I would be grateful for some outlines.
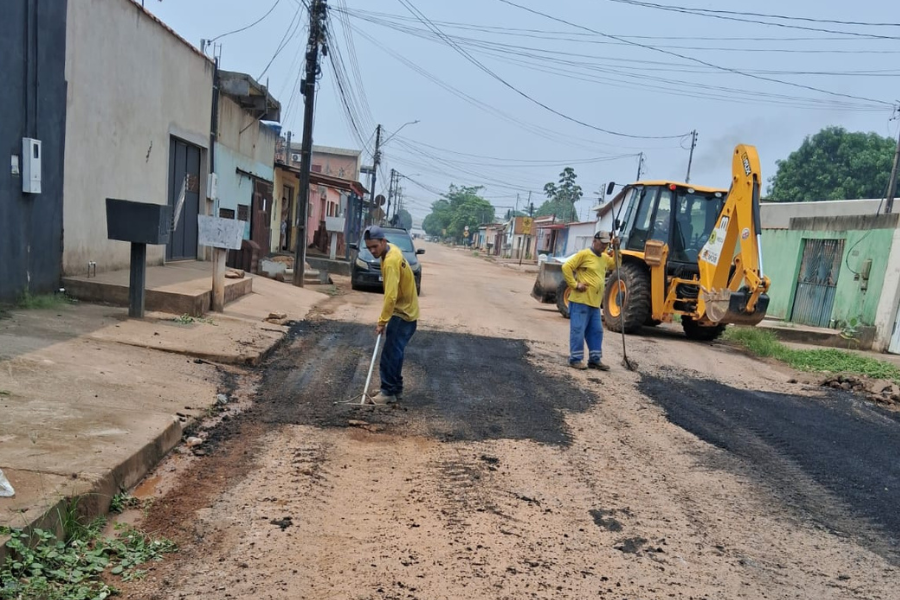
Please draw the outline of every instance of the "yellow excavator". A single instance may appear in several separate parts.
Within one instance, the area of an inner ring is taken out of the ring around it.
[[[651,181],[629,184],[613,199],[614,204],[627,199],[627,207],[623,220],[615,222],[618,230],[617,267],[607,278],[603,304],[603,321],[606,328],[616,332],[632,333],[643,327],[671,321],[678,314],[686,336],[691,339],[709,341],[719,337],[727,324],[756,325],[765,317],[769,302],[769,279],[764,275],[761,245],[760,204],[761,175],[758,155],[754,146],[738,145],[734,152],[730,191],[667,181]]]

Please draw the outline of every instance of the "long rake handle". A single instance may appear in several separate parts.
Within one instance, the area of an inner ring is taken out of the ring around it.
[[[365,404],[368,398],[368,393],[374,369],[375,361],[383,334],[378,334],[375,347],[370,364],[366,381],[364,391],[361,397],[360,404]]]
[[[617,239],[614,249],[616,266],[619,279],[616,283],[617,287],[616,293],[618,298],[620,293],[622,294],[619,302],[620,316],[620,325],[622,341],[623,355],[623,361],[628,369],[633,371],[634,369],[629,360],[627,354],[624,326],[625,325],[624,312],[625,293],[620,291],[621,271],[621,255],[620,246]]]

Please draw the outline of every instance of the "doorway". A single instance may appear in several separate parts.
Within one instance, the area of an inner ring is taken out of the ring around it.
[[[180,213],[166,248],[166,260],[171,261],[196,259],[198,250],[198,221],[200,198],[200,164],[201,152],[200,148],[173,137],[170,143],[170,159],[168,201],[174,219],[181,194],[184,189],[184,198]]]
[[[790,320],[795,323],[817,327],[829,327],[836,294],[836,286],[843,256],[844,239],[805,239],[804,247],[791,316]]]

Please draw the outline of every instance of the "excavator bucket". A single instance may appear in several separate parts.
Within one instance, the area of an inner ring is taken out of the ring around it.
[[[754,308],[748,311],[748,304],[752,296],[750,291],[745,288],[735,292],[727,290],[705,295],[706,305],[706,315],[708,319],[718,324],[725,324],[756,325],[765,318],[769,303],[769,296],[764,293],[758,295]]]

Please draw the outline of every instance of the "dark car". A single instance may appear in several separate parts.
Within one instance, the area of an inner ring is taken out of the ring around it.
[[[362,238],[358,243],[351,245],[351,285],[354,290],[364,289],[383,289],[383,283],[380,260],[375,258],[368,250]],[[382,228],[390,245],[398,247],[409,264],[415,278],[417,292],[421,294],[421,284],[422,266],[416,256],[426,253],[424,249],[416,249],[408,231],[398,228]]]

